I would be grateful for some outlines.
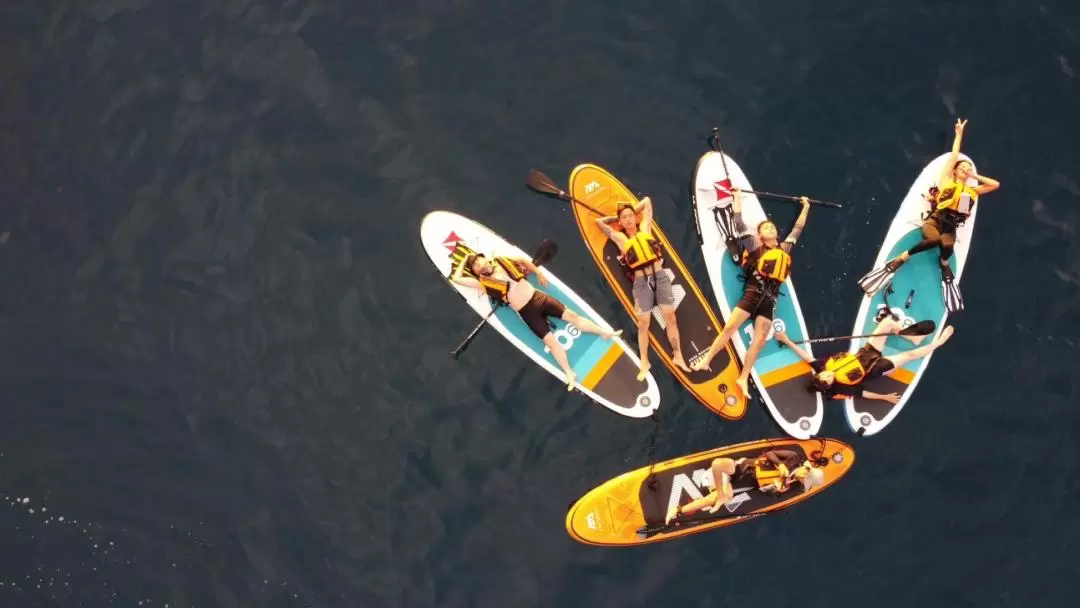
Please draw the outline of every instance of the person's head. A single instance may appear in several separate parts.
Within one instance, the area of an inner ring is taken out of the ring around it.
[[[824,370],[813,375],[809,383],[808,388],[809,392],[825,392],[829,390],[835,381],[835,372]]]
[[[777,240],[778,236],[778,231],[776,225],[770,220],[764,220],[758,224],[757,231],[759,238],[763,241],[769,241],[769,242]]]
[[[474,274],[478,276],[483,275],[490,275],[494,270],[494,261],[481,254],[470,254],[465,261],[466,267]]]
[[[619,225],[623,230],[632,229],[636,229],[637,225],[637,216],[633,204],[623,202],[618,205],[617,210],[617,214]]]
[[[955,181],[962,182],[967,180],[971,176],[973,168],[971,163],[966,160],[960,160],[954,164],[953,171],[953,176]]]
[[[803,484],[804,491],[808,491],[816,487],[820,487],[824,485],[825,479],[824,471],[813,463],[808,462],[794,470],[794,477]]]

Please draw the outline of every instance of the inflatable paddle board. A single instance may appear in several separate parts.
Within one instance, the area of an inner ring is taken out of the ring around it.
[[[585,544],[604,546],[627,546],[654,543],[739,523],[781,510],[809,498],[835,483],[851,469],[855,459],[854,449],[842,442],[825,438],[818,440],[768,439],[719,448],[658,463],[651,467],[653,478],[650,484],[650,467],[643,467],[616,477],[593,489],[574,503],[568,511],[565,524],[571,538]],[[734,499],[715,513],[700,512],[677,518],[665,527],[664,520],[670,506],[689,503],[710,493],[712,480],[711,463],[714,458],[755,458],[770,449],[783,449],[797,452],[805,459],[822,456],[829,461],[824,465],[825,483],[806,493],[798,483],[786,493],[779,495],[766,494],[754,488],[734,488]]]
[[[552,332],[567,351],[568,359],[578,378],[578,390],[600,404],[622,415],[634,418],[647,418],[660,406],[659,389],[651,373],[644,382],[636,379],[640,362],[634,351],[620,338],[606,340],[600,336],[583,332],[565,321],[552,319],[556,327]],[[435,211],[426,215],[421,224],[421,240],[425,250],[441,276],[447,280],[451,272],[451,255],[467,254],[472,252],[532,258],[532,254],[520,250],[486,227],[463,216],[446,211]],[[565,383],[565,375],[542,342],[528,327],[518,314],[507,306],[500,306],[488,322],[491,327],[543,369]],[[546,267],[540,267],[548,281],[548,286],[541,287],[533,274],[526,279],[537,288],[558,299],[569,309],[605,329],[613,327]],[[475,289],[447,282],[482,319],[492,311],[492,299]]]
[[[672,363],[664,322],[657,305],[653,310],[653,318],[650,324],[650,341],[654,350],[671,372],[694,397],[715,413],[729,419],[740,419],[745,415],[746,399],[734,382],[739,373],[738,361],[730,344],[714,358],[710,370],[685,372]],[[688,366],[707,353],[713,341],[723,327],[671,244],[662,232],[654,215],[653,234],[663,249],[665,271],[671,274],[675,300],[676,314],[684,358]],[[636,319],[633,301],[632,284],[619,261],[620,252],[617,245],[606,236],[595,223],[597,215],[580,204],[571,204],[581,234],[595,262],[632,319]],[[639,201],[624,184],[605,170],[593,164],[583,164],[574,168],[569,178],[569,192],[573,197],[607,216],[614,216],[619,201],[635,203]]]
[[[774,419],[787,434],[799,439],[808,439],[820,430],[824,413],[821,394],[807,392],[806,387],[813,372],[810,366],[788,348],[783,347],[773,337],[775,331],[785,332],[794,341],[806,339],[807,329],[790,275],[780,289],[772,329],[751,371],[751,375],[764,403]],[[753,189],[744,173],[735,161],[719,152],[708,151],[700,158],[696,167],[691,190],[699,242],[721,315],[727,322],[743,294],[745,284],[740,263],[742,251],[729,249],[729,245],[737,245],[738,235],[733,235],[732,186],[745,191]],[[756,196],[744,191],[741,196],[743,220],[752,229],[767,218]],[[732,341],[742,363],[753,336],[754,319],[750,318],[733,336]],[[798,260],[798,243],[792,256]],[[736,239],[735,244],[728,241],[728,236]],[[803,347],[809,352],[809,343]]]
[[[947,311],[942,294],[938,252],[936,248],[913,256],[899,268],[892,280],[892,294],[885,287],[872,296],[863,296],[851,335],[872,334],[888,299],[888,307],[904,327],[922,320],[933,320],[937,326],[935,332],[923,340],[922,345],[930,344],[944,328]],[[865,383],[864,389],[880,394],[899,393],[901,398],[895,406],[885,401],[860,398],[846,399],[845,410],[848,423],[852,430],[861,435],[877,434],[896,417],[910,398],[930,359],[929,355],[897,368],[888,374]],[[922,171],[909,190],[892,222],[872,268],[877,268],[922,240],[921,224],[932,207],[926,197],[931,186],[935,186],[949,156],[947,152],[931,161]],[[979,205],[975,203],[966,222],[957,229],[954,251],[950,264],[954,274],[954,284],[958,286],[969,253],[975,220]],[[889,337],[883,354],[887,356],[918,347],[902,337]],[[857,351],[867,339],[859,338],[851,340],[849,353]],[[973,163],[970,158],[960,153],[959,158]]]

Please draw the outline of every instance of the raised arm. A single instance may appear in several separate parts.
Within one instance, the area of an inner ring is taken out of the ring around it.
[[[610,239],[621,245],[621,240],[626,238],[621,231],[612,228],[611,224],[619,219],[614,216],[607,216],[605,217],[597,218],[595,221],[599,229]]]
[[[938,187],[943,188],[945,183],[950,177],[958,159],[966,120],[957,119],[954,129],[955,134],[954,141],[950,154],[939,176]]]
[[[479,281],[474,278],[464,276],[464,264],[458,264],[454,270],[450,278],[452,282],[466,287],[470,287],[480,289],[481,287]]]
[[[775,339],[789,348],[806,363],[811,364],[816,360],[787,337],[786,332],[775,331]]]
[[[972,176],[980,183],[975,189],[976,193],[981,196],[982,195],[1000,188],[1000,183],[996,180],[985,176],[972,174]]]
[[[804,196],[800,198],[802,209],[793,226],[785,240],[783,245],[785,250],[789,252],[797,242],[805,226],[807,219],[810,206],[808,198]]]
[[[635,207],[635,211],[642,213],[642,220],[638,228],[644,232],[650,232],[651,230],[653,218],[653,209],[650,197],[646,196]]]

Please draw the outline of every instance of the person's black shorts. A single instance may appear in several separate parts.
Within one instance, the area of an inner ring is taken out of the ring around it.
[[[518,313],[534,334],[542,339],[551,331],[546,318],[550,317],[561,318],[567,308],[557,299],[537,290],[529,302],[518,311]]]
[[[933,211],[925,221],[925,223],[930,224],[942,235],[951,235],[955,236],[958,226],[962,224],[966,218],[963,215],[953,211],[945,210],[940,211]]]
[[[748,285],[744,290],[743,296],[736,305],[750,314],[751,319],[761,316],[773,320],[775,311],[776,301],[775,297],[768,295],[762,290],[756,287]]]
[[[866,372],[865,380],[869,380],[883,375],[895,368],[894,364],[872,345],[868,343],[862,346],[857,356],[864,365]]]

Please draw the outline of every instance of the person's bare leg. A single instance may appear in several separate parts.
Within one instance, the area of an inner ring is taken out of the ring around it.
[[[569,363],[566,351],[559,343],[554,334],[549,333],[542,339],[556,361],[565,373],[567,382],[567,391],[572,391],[576,385],[576,375]]]
[[[714,340],[707,354],[692,365],[691,369],[697,371],[709,369],[709,365],[718,352],[725,347],[731,337],[738,329],[749,317],[749,313],[739,307],[735,307],[728,321],[720,335]]]
[[[685,363],[681,350],[681,345],[679,331],[673,305],[659,305],[660,312],[665,322],[666,334],[672,349],[672,362],[681,369],[688,372],[692,370]]]

